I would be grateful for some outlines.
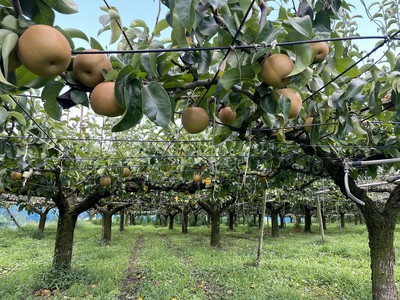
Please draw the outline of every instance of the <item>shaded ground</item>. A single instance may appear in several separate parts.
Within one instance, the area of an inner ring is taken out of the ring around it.
[[[138,237],[138,238],[132,251],[131,256],[129,262],[128,269],[126,270],[127,276],[123,279],[121,283],[122,289],[121,294],[119,299],[123,300],[128,299],[136,299],[136,295],[138,294],[139,288],[139,283],[142,279],[143,275],[140,271],[137,266],[137,253],[140,248],[142,248],[145,240],[143,234]]]

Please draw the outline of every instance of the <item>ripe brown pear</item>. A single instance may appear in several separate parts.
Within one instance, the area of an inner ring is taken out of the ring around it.
[[[91,106],[94,112],[100,115],[111,117],[115,117],[120,116],[126,111],[118,105],[116,99],[114,90],[115,86],[115,82],[102,82],[95,87],[91,93],[89,98]]]
[[[287,77],[292,71],[294,67],[293,62],[290,57],[284,54],[273,54],[262,61],[261,68],[261,77],[264,82],[271,86],[276,88],[280,88],[285,86],[291,81]]]
[[[188,133],[193,134],[199,133],[206,129],[208,127],[209,121],[209,117],[207,111],[200,107],[188,107],[182,114],[182,123],[183,127]]]
[[[128,167],[124,167],[122,171],[123,178],[124,177],[129,177],[131,173],[130,169]]]
[[[218,114],[218,116],[221,122],[226,125],[230,125],[233,123],[236,118],[236,112],[233,111],[231,107],[226,106],[226,107],[221,108]]]
[[[13,180],[21,180],[22,178],[22,173],[17,171],[12,171],[10,174],[10,178]]]
[[[104,176],[100,178],[100,185],[106,187],[106,186],[110,186],[111,184],[111,178],[107,176]]]
[[[194,173],[193,180],[194,182],[198,182],[197,183],[202,181],[202,176],[201,175],[196,173],[195,175]]]
[[[17,54],[20,61],[28,70],[37,75],[48,77],[59,75],[67,69],[71,60],[71,48],[69,43],[62,33],[53,27],[39,24],[29,27],[20,37],[17,44]]]
[[[98,54],[78,54],[75,58],[73,62],[73,70],[74,74],[79,81],[85,86],[93,88],[100,83],[104,81],[102,70],[104,69],[108,72],[112,69],[112,65],[109,59],[106,55],[100,53]],[[95,52],[100,51],[95,49],[88,49],[83,52]]]
[[[326,58],[329,53],[329,44],[326,42],[320,41],[322,42],[310,43],[310,45],[313,51],[314,55],[313,63],[320,63]]]
[[[295,90],[291,88],[285,88],[283,89],[279,89],[275,91],[274,92],[276,97],[278,98],[282,95],[290,99],[291,103],[289,115],[289,118],[293,118],[297,116],[300,112],[302,107],[302,99],[299,93]]]

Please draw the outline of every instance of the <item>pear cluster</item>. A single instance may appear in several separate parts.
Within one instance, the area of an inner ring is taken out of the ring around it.
[[[19,38],[16,49],[17,59],[30,71],[38,76],[49,77],[54,77],[61,74],[67,70],[71,63],[71,47],[69,41],[62,33],[52,26],[37,24],[28,28]],[[94,112],[100,115],[114,117],[122,115],[125,110],[118,105],[114,92],[115,86],[114,82],[105,82],[103,72],[109,72],[112,68],[111,62],[107,56],[101,53],[94,53],[99,51],[95,49],[89,49],[82,52],[89,52],[77,55],[74,59],[72,65],[73,74],[81,84],[93,90],[90,96],[90,100],[91,106]]]
[[[265,58],[261,64],[261,71],[260,76],[263,82],[276,89],[273,93],[277,98],[283,96],[289,99],[291,104],[289,114],[289,118],[294,118],[300,113],[302,106],[302,99],[300,94],[295,89],[286,87],[290,82],[290,75],[294,68],[294,64],[291,58],[287,55],[282,53],[273,54]],[[323,61],[329,53],[329,45],[325,42],[314,42],[310,44],[313,54],[313,63],[319,63]]]

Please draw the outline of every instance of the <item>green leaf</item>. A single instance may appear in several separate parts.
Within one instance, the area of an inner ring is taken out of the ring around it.
[[[279,103],[279,107],[281,111],[281,115],[283,116],[283,125],[285,125],[287,124],[291,106],[291,100],[283,95],[281,95],[278,102]]]
[[[180,20],[176,13],[173,13],[171,17],[172,17],[172,29],[173,27],[172,36],[173,40],[175,40],[178,46],[182,48],[187,47],[188,45],[186,38],[186,31],[184,26]]]
[[[131,128],[138,124],[142,118],[143,114],[142,109],[142,100],[141,89],[142,85],[141,81],[136,78],[133,67],[128,65],[120,71],[115,83],[115,92],[117,101],[120,106],[127,108],[124,114],[116,125],[112,128],[112,132],[118,132],[126,130]]]
[[[298,32],[304,36],[308,38],[311,38],[312,28],[312,23],[310,18],[308,15],[306,16],[300,18],[300,17],[289,18],[289,22],[292,27]]]
[[[60,104],[55,100],[57,99],[48,99],[44,104],[44,108],[46,112],[49,116],[55,120],[60,120],[62,115],[62,108]]]
[[[62,30],[71,38],[78,38],[89,42],[89,38],[88,37],[85,33],[80,30],[73,28],[66,28]]]
[[[52,81],[52,82],[47,83],[43,90],[41,94],[42,99],[45,101],[44,106],[46,113],[52,118],[59,121],[62,115],[62,109],[61,105],[57,102],[57,98],[64,86],[64,84],[60,82],[56,81]]]
[[[194,8],[192,1],[193,0],[175,0],[175,9],[180,20],[183,25],[188,32],[191,32],[192,30],[193,25],[195,17],[195,13]]]
[[[110,44],[112,44],[116,42],[119,38],[121,36],[121,32],[122,32],[120,28],[117,23],[117,19],[120,22],[121,22],[120,18],[116,18],[116,19],[112,19],[110,20],[111,30]]]
[[[360,75],[359,69],[358,68],[354,61],[350,58],[341,58],[335,57],[336,69],[338,73],[344,72],[345,70],[349,68],[350,68],[353,64],[354,66],[345,73],[343,75],[343,76],[347,76],[351,78],[354,77],[356,77]]]
[[[271,94],[268,94],[262,98],[260,104],[262,109],[267,113],[274,114],[277,112],[278,104],[278,100],[273,93],[269,93]]]
[[[330,32],[331,30],[331,22],[330,17],[328,12],[321,10],[317,12],[314,21],[314,26],[318,31],[323,32]]]
[[[157,82],[151,82],[143,86],[142,91],[143,109],[143,113],[152,121],[159,126],[163,127],[164,129],[168,128],[169,123],[172,117],[172,111],[170,99],[168,94],[162,86],[162,85]]]
[[[253,69],[249,66],[240,66],[238,67],[229,69],[229,70],[225,72],[221,78],[220,83],[225,90],[229,90],[233,85],[242,81],[244,81],[253,80],[255,77],[255,73]]]
[[[232,132],[228,127],[224,126],[217,126],[215,129],[213,136],[213,145],[218,145],[222,143],[228,139],[232,133]]]
[[[90,45],[92,49],[103,50],[104,50],[102,46],[96,39],[91,37],[90,40]]]
[[[23,126],[25,127],[26,125],[26,120],[22,114],[16,111],[11,111],[9,112],[8,113],[8,117],[10,117],[15,118],[18,122],[19,123]]]
[[[34,74],[28,70],[23,66],[20,66],[20,67],[16,69],[16,76],[18,80],[17,83],[18,87],[37,88],[42,87],[48,82],[49,78],[44,77],[40,77]]]
[[[164,19],[160,21],[159,21],[155,27],[153,33],[155,36],[159,36],[161,32],[162,31],[167,28],[169,27],[169,26],[168,22]]]
[[[44,24],[52,26],[54,23],[55,18],[55,14],[52,8],[44,2],[39,0],[34,0],[22,1],[20,0],[24,12],[27,12],[24,10],[28,9],[30,11],[29,12],[28,16],[37,24]],[[27,2],[32,2],[28,5]]]
[[[221,8],[223,6],[229,1],[227,0],[207,0],[208,3],[215,9]]]
[[[12,32],[10,32],[6,37],[2,45],[1,52],[2,59],[3,61],[4,73],[8,75],[9,57],[11,52],[15,49],[17,42],[19,38],[17,34]]]
[[[288,76],[293,76],[298,74],[304,71],[312,63],[313,57],[313,52],[309,44],[300,44],[298,45],[294,45],[293,48],[294,52],[296,56],[294,67],[292,71]]]
[[[60,13],[63,14],[71,14],[76,13],[78,12],[78,8],[76,4],[75,4],[73,0],[45,0],[45,2],[55,10]]]
[[[8,114],[6,109],[2,107],[0,107],[0,125],[2,125],[6,122]]]
[[[271,21],[267,21],[262,29],[256,38],[255,42],[258,43],[262,43],[262,42],[268,45],[272,43],[273,41],[277,39],[277,37],[285,31],[283,27],[277,27],[276,29]]]
[[[343,95],[340,97],[342,100],[346,100],[354,98],[359,94],[365,85],[366,84],[365,80],[364,80],[360,78],[355,78],[350,81],[350,83],[347,88]]]
[[[81,104],[87,106],[89,106],[89,100],[86,92],[78,90],[72,90],[70,95],[73,102],[77,104]]]

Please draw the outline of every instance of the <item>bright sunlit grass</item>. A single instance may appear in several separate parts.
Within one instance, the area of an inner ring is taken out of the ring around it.
[[[322,243],[316,226],[313,234],[305,234],[289,225],[281,233],[279,238],[264,237],[262,265],[256,269],[257,227],[239,226],[231,233],[224,224],[221,229],[222,244],[220,248],[209,247],[210,229],[206,227],[189,227],[189,234],[183,236],[179,229],[169,230],[165,227],[143,226],[129,226],[121,235],[115,225],[112,245],[104,245],[100,242],[101,226],[80,222],[76,230],[72,271],[67,274],[54,274],[50,273],[54,247],[55,226],[46,227],[44,238],[36,239],[36,228],[27,227],[22,231],[0,228],[0,299],[42,299],[33,294],[42,288],[52,290],[52,299],[118,299],[124,288],[123,279],[129,275],[135,279],[136,293],[131,299],[213,299],[369,299],[371,290],[368,241],[365,225],[349,225],[342,231],[334,224],[329,225],[326,235],[326,242]],[[135,274],[127,274],[129,258],[134,249],[136,254]],[[142,243],[136,243],[139,237],[143,237]],[[396,281],[400,281],[400,275],[396,272]],[[399,245],[396,239],[396,250]]]

